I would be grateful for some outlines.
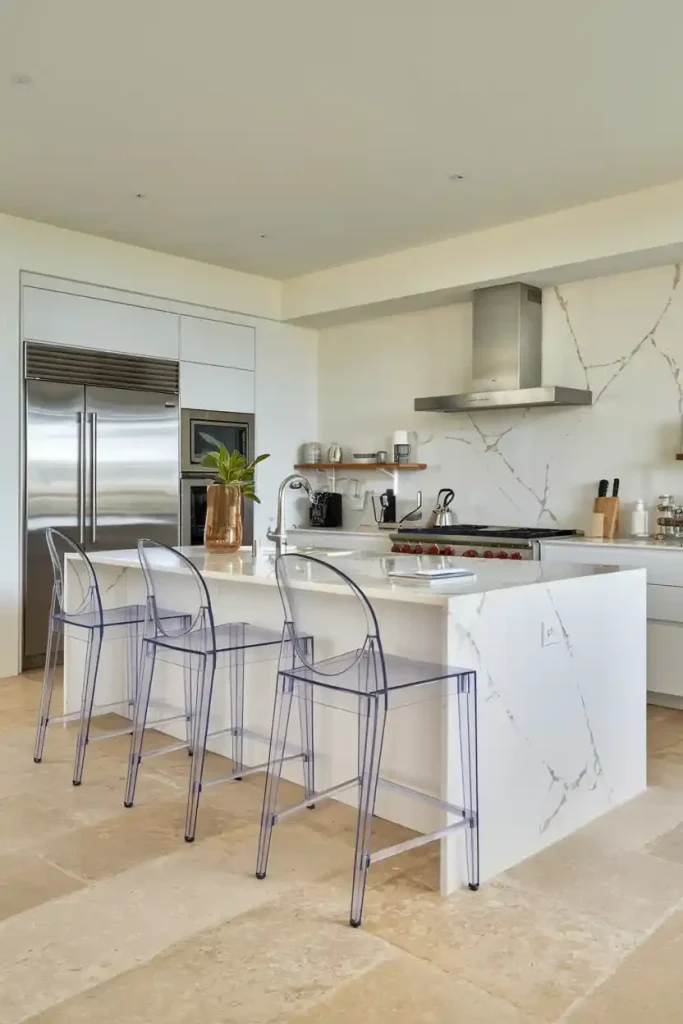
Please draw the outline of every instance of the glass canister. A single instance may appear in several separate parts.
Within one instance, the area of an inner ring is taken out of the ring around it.
[[[674,513],[675,507],[672,495],[664,494],[659,496],[657,503],[656,530],[656,535],[665,537],[674,535]]]

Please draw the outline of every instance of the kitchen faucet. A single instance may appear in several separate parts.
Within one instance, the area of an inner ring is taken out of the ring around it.
[[[282,554],[282,548],[287,546],[287,538],[285,522],[285,492],[288,485],[293,489],[299,489],[303,487],[306,491],[310,499],[312,495],[312,489],[308,480],[300,474],[295,473],[286,477],[279,486],[277,506],[277,515],[275,531],[269,529],[266,535],[268,540],[275,542],[277,555]]]

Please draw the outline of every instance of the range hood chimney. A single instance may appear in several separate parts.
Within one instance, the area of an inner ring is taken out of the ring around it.
[[[585,390],[542,384],[542,293],[540,289],[519,282],[477,290],[473,297],[473,390],[461,394],[419,398],[414,401],[415,411],[461,412],[482,409],[502,409],[550,406],[588,406],[592,404],[592,392]]]

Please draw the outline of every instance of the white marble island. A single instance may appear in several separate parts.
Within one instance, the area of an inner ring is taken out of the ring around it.
[[[390,653],[474,669],[478,678],[478,715],[481,879],[486,880],[641,792],[645,787],[645,570],[524,562],[450,559],[475,571],[477,577],[430,584],[388,580],[387,568],[415,564],[416,556],[330,553],[330,561],[358,582],[375,606],[385,648]],[[389,714],[382,767],[382,776],[457,804],[461,802],[457,701],[432,700],[402,708]],[[280,629],[283,619],[271,555],[216,556],[196,548],[184,550],[207,578],[217,622],[239,620]],[[316,784],[321,790],[354,774],[356,725],[355,716],[326,707],[316,708]],[[105,603],[112,606],[142,600],[145,588],[135,551],[92,553]],[[343,623],[351,598],[335,589],[310,583],[318,654],[327,657],[343,646]],[[272,714],[273,662],[247,666],[246,727],[267,734]],[[381,789],[376,813],[423,832],[444,824],[430,808]],[[103,646],[99,703],[122,697],[121,646],[116,642]],[[465,881],[463,843],[458,835],[442,841],[442,890],[447,893]],[[70,712],[78,706],[81,687],[80,646],[68,640],[65,664],[65,705]],[[155,685],[169,703],[182,707],[182,684],[177,666],[165,665]],[[227,726],[230,705],[218,671],[214,702],[214,729]],[[177,574],[171,585],[179,611],[190,597],[186,577]],[[264,759],[263,748],[247,742],[244,761],[255,765]],[[229,754],[229,737],[217,737],[212,749]],[[301,765],[292,762],[286,775],[300,783]],[[230,787],[223,791],[229,805]]]

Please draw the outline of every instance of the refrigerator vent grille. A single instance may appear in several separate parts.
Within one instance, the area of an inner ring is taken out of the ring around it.
[[[66,348],[27,342],[25,349],[25,377],[67,383],[113,387],[132,390],[178,393],[179,364],[174,361],[101,352],[87,349]]]

